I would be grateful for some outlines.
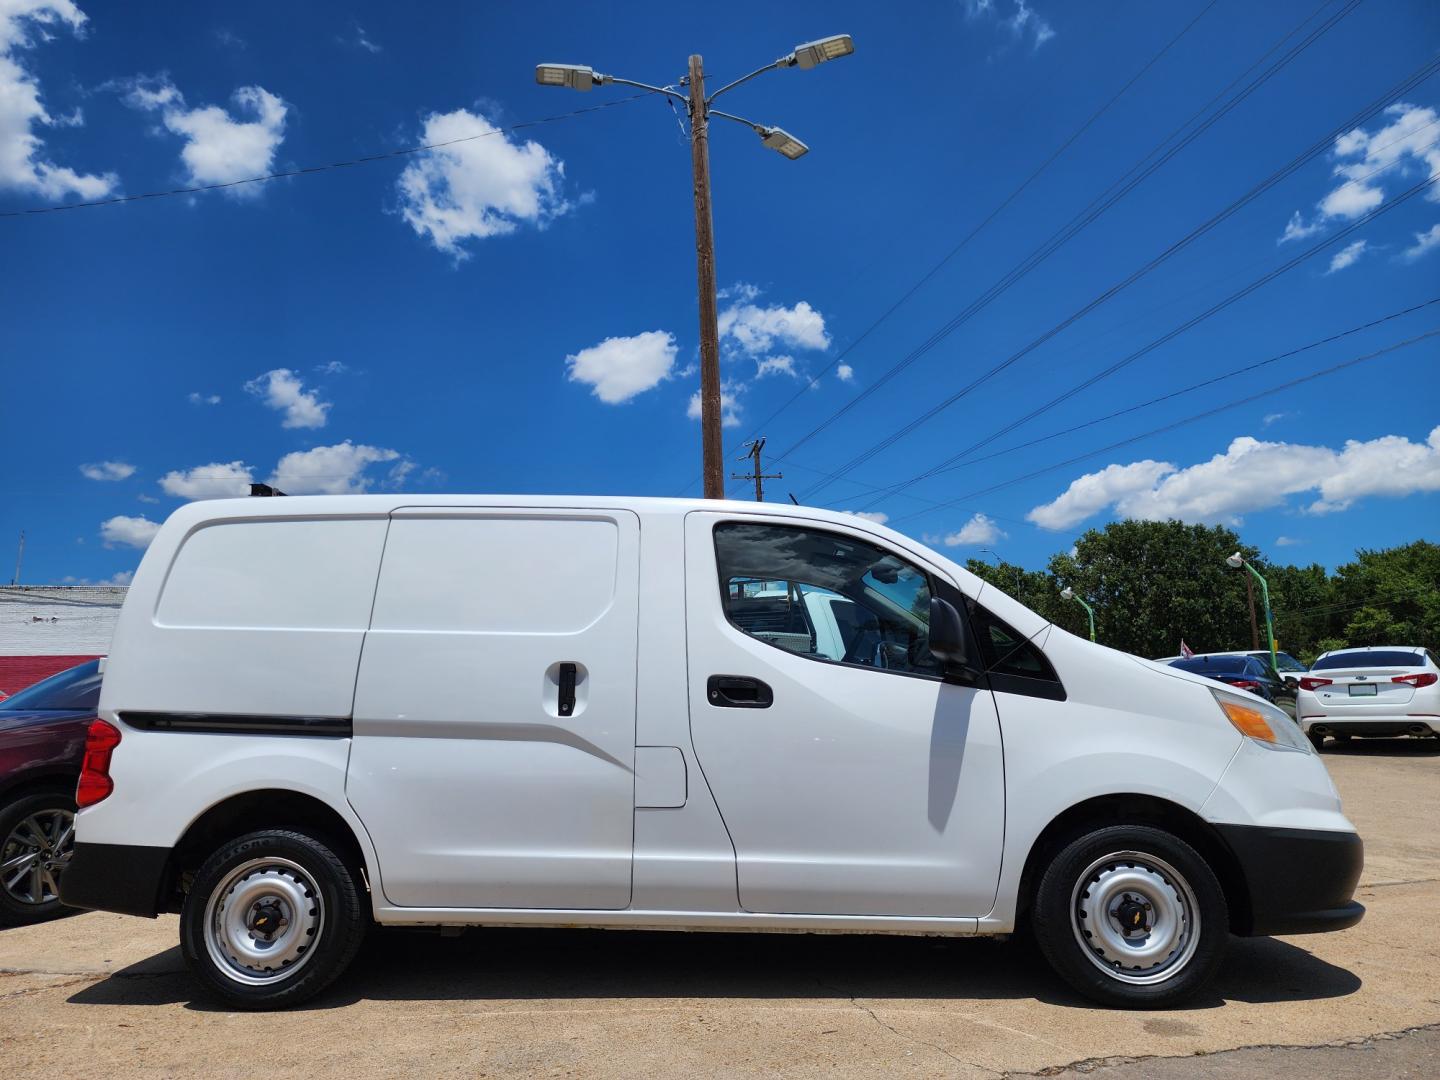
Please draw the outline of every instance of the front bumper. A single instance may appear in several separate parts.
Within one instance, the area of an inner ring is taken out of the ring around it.
[[[167,848],[77,842],[59,884],[61,901],[64,905],[77,908],[108,911],[154,918],[163,909],[161,892],[165,882],[171,849]]]
[[[1235,857],[1247,885],[1250,902],[1248,917],[1235,931],[1247,936],[1303,934],[1346,929],[1359,923],[1366,909],[1352,898],[1363,867],[1363,843],[1356,833],[1239,825],[1214,826]]]

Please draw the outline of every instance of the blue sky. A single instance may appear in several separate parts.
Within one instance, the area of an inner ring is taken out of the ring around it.
[[[536,61],[577,62],[642,82],[674,82],[696,50],[714,77],[734,77],[822,34],[853,34],[856,54],[814,70],[780,69],[733,92],[721,107],[792,132],[813,150],[791,163],[737,125],[713,122],[712,162],[731,458],[752,433],[767,436],[772,496],[873,513],[963,559],[986,547],[1033,567],[1090,527],[1124,515],[1229,523],[1275,560],[1338,564],[1355,550],[1435,536],[1440,478],[1439,337],[1420,342],[1125,446],[1094,451],[1439,328],[1440,305],[1035,445],[1011,449],[1440,297],[1440,206],[1433,187],[1365,220],[1440,168],[1440,77],[1420,82],[1351,132],[1342,125],[1436,55],[1440,10],[1423,0],[1364,1],[1069,241],[892,376],[880,381],[1213,99],[1210,114],[1346,3],[1243,3],[918,2],[905,5],[731,3],[723,14],[656,4],[392,5],[98,5],[89,0],[0,0],[0,211],[210,183],[461,138],[445,149],[273,182],[121,205],[0,219],[3,549],[26,530],[25,581],[124,580],[159,521],[184,499],[228,493],[272,476],[287,491],[698,493],[697,340],[689,151],[671,107],[654,97],[511,132],[473,135],[630,96],[618,86],[581,94],[534,85]],[[1324,150],[1211,230],[902,437],[891,436],[1051,330],[1334,131]],[[1357,222],[1355,230],[1202,322],[997,439],[995,433]],[[878,326],[873,325],[1194,19],[1194,25],[1019,195]],[[980,442],[979,457],[885,495]]]

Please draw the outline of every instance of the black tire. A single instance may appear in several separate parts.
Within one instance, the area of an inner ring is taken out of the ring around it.
[[[214,852],[198,870],[182,907],[180,933],[182,953],[188,966],[207,991],[230,1006],[251,1011],[292,1007],[320,993],[340,976],[359,950],[370,920],[358,870],[349,866],[324,839],[288,830],[264,830],[233,839]],[[248,936],[251,952],[272,948],[281,951],[258,959],[247,953],[251,968],[236,953],[236,942]],[[233,936],[224,931],[244,924]]]
[[[10,865],[10,871],[0,878],[0,926],[16,926],[46,921],[71,911],[62,905],[55,888],[73,845],[73,816],[76,810],[72,788],[36,792],[20,797],[0,808],[0,866]],[[27,869],[40,872],[38,880],[30,873],[16,874]],[[64,836],[54,835],[55,828],[65,826]],[[36,833],[34,825],[38,820],[41,832]],[[16,860],[26,860],[17,867]]]
[[[1054,969],[1076,990],[1099,1003],[1123,1008],[1146,1009],[1170,1007],[1196,994],[1212,980],[1228,942],[1228,910],[1223,890],[1209,865],[1188,843],[1160,829],[1146,826],[1118,826],[1098,829],[1072,840],[1053,860],[1039,882],[1032,911],[1032,925],[1041,950]],[[1161,959],[1147,967],[1137,958],[1142,947],[1156,948]],[[1119,929],[1122,918],[1128,927],[1133,916],[1136,921],[1130,933]]]
[[[1311,744],[1317,752],[1322,752],[1325,740],[1325,736],[1311,731],[1307,736]]]

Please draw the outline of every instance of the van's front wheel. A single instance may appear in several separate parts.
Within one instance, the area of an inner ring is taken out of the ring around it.
[[[222,846],[201,866],[185,899],[181,917],[181,944],[185,962],[208,990],[233,1007],[248,1009],[286,1008],[318,994],[342,973],[363,941],[367,919],[355,873],[325,842],[303,833],[269,829],[243,836]]]
[[[1214,976],[1228,938],[1228,912],[1224,894],[1213,871],[1190,845],[1165,831],[1147,826],[1120,826],[1096,830],[1071,842],[1061,851],[1040,880],[1032,916],[1037,942],[1056,971],[1083,994],[1105,1004],[1133,1008],[1159,1008],[1178,1003],[1202,989]]]

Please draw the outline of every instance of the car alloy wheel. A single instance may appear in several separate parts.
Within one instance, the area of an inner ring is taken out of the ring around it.
[[[39,907],[56,904],[59,899],[59,880],[73,853],[74,813],[65,809],[48,808],[35,811],[17,821],[6,836],[0,849],[0,885],[11,900],[18,904]]]

